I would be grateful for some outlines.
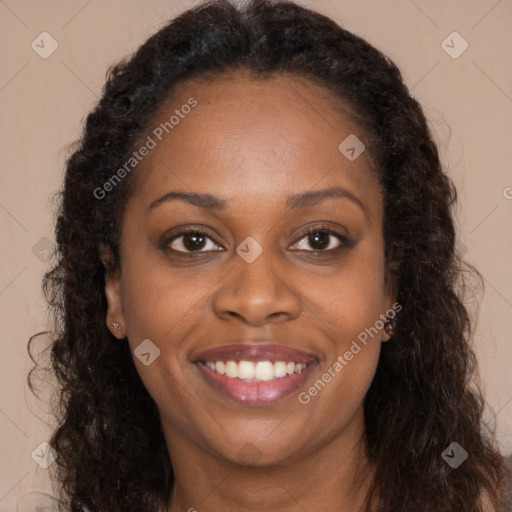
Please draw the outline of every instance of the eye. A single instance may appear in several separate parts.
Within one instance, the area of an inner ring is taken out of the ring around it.
[[[195,229],[182,232],[176,235],[167,241],[166,244],[173,251],[184,253],[203,252],[223,250],[223,248],[216,244],[208,234],[204,231]]]
[[[291,250],[301,250],[311,252],[334,252],[350,244],[346,236],[328,227],[315,227],[303,233],[300,239],[291,246]],[[213,251],[221,251],[225,249],[216,243],[206,231],[197,228],[183,231],[164,241],[163,245],[166,249],[176,253],[188,254],[199,253],[205,253]]]
[[[346,237],[330,228],[324,227],[317,227],[307,231],[291,248],[301,250],[323,252],[334,251],[344,246],[349,245]],[[309,245],[311,249],[306,248]]]

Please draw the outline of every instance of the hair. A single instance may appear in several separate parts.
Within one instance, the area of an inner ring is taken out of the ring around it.
[[[174,479],[157,408],[138,375],[127,343],[120,343],[106,327],[105,273],[120,269],[119,240],[124,208],[133,190],[134,171],[100,201],[94,194],[130,157],[160,109],[180,83],[241,70],[263,79],[280,74],[303,77],[328,89],[357,115],[382,189],[384,207],[383,228],[386,264],[396,285],[397,301],[402,307],[391,342],[383,345],[374,379],[364,399],[366,450],[375,471],[364,510],[380,512],[432,511],[483,512],[483,496],[498,509],[500,488],[503,477],[502,462],[492,430],[483,422],[484,398],[476,382],[476,361],[470,342],[472,327],[460,284],[465,267],[456,249],[452,209],[456,201],[455,187],[443,170],[438,151],[419,102],[412,98],[396,66],[378,50],[326,17],[287,1],[253,0],[239,8],[224,0],[215,0],[186,11],[152,36],[130,57],[110,69],[100,102],[87,117],[83,134],[68,160],[56,224],[56,250],[52,266],[43,278],[43,291],[53,313],[51,330],[34,336],[51,334],[51,369],[59,384],[54,406],[58,425],[49,442],[59,454],[55,465],[62,509],[72,511],[159,511],[167,505]],[[453,470],[443,459],[441,453],[455,440],[470,454],[461,466]],[[108,247],[109,260],[102,259],[101,247]]]

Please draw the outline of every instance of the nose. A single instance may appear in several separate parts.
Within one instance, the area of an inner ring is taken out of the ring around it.
[[[213,305],[216,315],[220,318],[226,320],[238,319],[251,326],[261,326],[267,323],[276,323],[296,319],[302,315],[302,303],[297,293],[293,290],[293,286],[283,269],[272,268],[270,258],[264,257],[266,250],[253,263],[248,263],[241,259],[237,263],[237,268],[230,272],[227,280],[215,296]]]

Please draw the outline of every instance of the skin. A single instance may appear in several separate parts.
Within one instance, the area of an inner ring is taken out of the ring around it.
[[[351,163],[337,147],[351,133],[365,137],[346,108],[331,92],[302,78],[287,76],[258,80],[241,72],[212,79],[181,84],[155,119],[155,127],[193,97],[199,103],[145,158],[136,171],[136,186],[124,213],[121,238],[121,271],[107,275],[105,289],[108,302],[107,325],[120,340],[127,336],[132,351],[148,337],[162,352],[148,367],[134,357],[138,373],[157,404],[176,479],[168,512],[193,510],[288,511],[318,510],[355,512],[361,508],[372,472],[364,454],[363,398],[375,374],[383,332],[373,338],[306,406],[298,401],[297,393],[305,391],[347,351],[358,334],[374,324],[394,302],[393,288],[385,276],[382,195],[367,151]],[[208,348],[245,340],[272,341],[314,354],[319,363],[300,390],[275,403],[258,406],[242,405],[220,394],[207,383],[193,362],[195,355]],[[162,247],[161,241],[175,235],[177,226],[206,228],[211,239],[198,255],[187,258],[172,250],[184,250],[183,237]],[[207,210],[179,200],[166,201],[149,210],[149,205],[169,191],[208,193],[227,201],[224,210]],[[358,198],[363,206],[345,197],[330,197],[308,207],[291,210],[285,200],[291,195],[334,187],[342,187]],[[353,241],[348,247],[332,235],[329,247],[341,246],[340,251],[314,251],[303,231],[318,226],[328,226]],[[264,250],[254,262],[248,263],[236,253],[236,247],[250,235]],[[111,321],[122,324],[119,333],[112,329]]]

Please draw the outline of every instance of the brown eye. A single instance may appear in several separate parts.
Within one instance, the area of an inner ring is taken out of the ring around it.
[[[342,235],[333,231],[323,228],[322,229],[316,228],[315,229],[308,231],[299,241],[294,244],[293,248],[296,249],[310,251],[325,251],[335,250],[345,245],[345,237]],[[310,249],[307,249],[309,245]]]
[[[206,233],[195,230],[182,233],[172,238],[168,244],[171,249],[177,252],[182,252],[186,253],[193,252],[202,252],[222,250]]]
[[[322,250],[328,248],[330,240],[331,235],[329,233],[318,231],[308,234],[308,241],[309,245],[315,249]]]

